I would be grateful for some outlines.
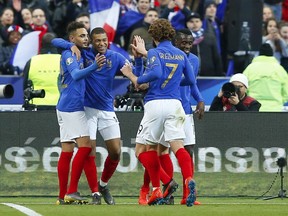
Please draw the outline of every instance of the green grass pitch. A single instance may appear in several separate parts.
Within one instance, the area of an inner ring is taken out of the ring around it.
[[[116,197],[116,206],[111,206],[104,204],[96,206],[88,205],[73,205],[59,206],[55,205],[56,198],[30,197],[0,197],[0,216],[15,216],[28,215],[4,204],[5,203],[11,203],[26,207],[27,208],[32,210],[42,216],[60,216],[64,215],[71,216],[76,216],[103,215],[108,216],[112,215],[123,216],[184,216],[192,215],[203,216],[250,216],[269,216],[273,215],[282,216],[287,216],[288,212],[288,198],[278,198],[270,200],[257,199],[253,198],[238,198],[200,197],[197,199],[203,204],[191,207],[188,207],[178,204],[180,201],[180,197],[176,197],[175,200],[176,204],[172,206],[140,206],[137,202],[137,197],[130,198]]]

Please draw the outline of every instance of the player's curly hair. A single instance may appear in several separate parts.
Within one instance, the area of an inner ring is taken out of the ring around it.
[[[160,19],[156,20],[151,24],[149,28],[148,33],[151,34],[152,38],[156,41],[160,42],[166,40],[170,40],[170,41],[174,38],[175,34],[175,30],[172,26],[170,22],[166,19]]]

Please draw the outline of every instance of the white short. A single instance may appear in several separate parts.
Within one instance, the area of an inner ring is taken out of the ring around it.
[[[191,115],[186,115],[185,119],[184,128],[186,138],[184,140],[184,146],[189,145],[195,145],[196,142],[195,137],[195,128],[194,123],[193,114],[189,114]]]
[[[120,132],[119,122],[115,112],[105,111],[92,108],[88,107],[85,107],[85,111],[88,121],[88,123],[90,135],[91,140],[96,140],[97,129],[98,130],[104,140],[104,141],[121,137]]]
[[[137,134],[136,139],[136,143],[142,143],[145,141],[146,144],[155,144],[159,143],[162,133],[164,133],[164,138],[166,141],[184,139],[185,137],[184,127],[185,113],[183,109],[180,101],[175,99],[163,99],[161,100],[155,100],[147,102],[144,107],[144,115],[141,121]]]
[[[184,146],[193,145],[195,145],[195,132],[194,123],[193,114],[188,114],[190,115],[185,115],[185,119],[184,128],[186,138],[184,138],[183,143]],[[165,141],[164,136],[161,136],[159,143],[164,146],[170,148],[170,144],[169,143]]]
[[[58,121],[58,123],[60,127],[60,142],[75,142],[75,139],[80,137],[89,136],[89,132],[87,119],[84,111],[68,112],[62,112],[58,110],[56,110]]]

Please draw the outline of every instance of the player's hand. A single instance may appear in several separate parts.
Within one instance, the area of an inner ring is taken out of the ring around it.
[[[74,45],[71,47],[72,55],[72,56],[76,55],[77,61],[79,61],[81,57],[81,52],[76,45]]]
[[[137,52],[136,47],[137,46],[135,36],[133,38],[133,43],[131,44],[130,45],[132,53],[135,58],[143,57],[143,55],[142,54]]]
[[[133,55],[134,55],[133,50],[137,53],[137,55],[147,56],[147,51],[145,47],[145,43],[143,39],[140,36],[136,35],[135,35],[133,39],[133,44],[130,44],[130,47],[131,45]]]
[[[149,88],[149,83],[144,83],[139,85],[138,84],[138,89],[141,90],[145,90]]]
[[[132,68],[130,63],[125,63],[125,64],[120,70],[123,74],[125,76],[129,78],[132,73]]]
[[[138,82],[137,84],[138,77],[134,75],[132,71],[132,67],[131,63],[125,63],[125,64],[120,70],[123,74],[125,76],[131,80],[131,81],[134,85],[137,90],[138,88]]]
[[[204,102],[199,102],[196,107],[196,109],[194,113],[198,115],[197,116],[199,120],[203,118],[204,116],[205,106]]]
[[[101,68],[105,63],[106,65],[106,57],[103,55],[99,53],[97,53],[96,57],[95,55],[95,60],[98,67],[99,68]]]

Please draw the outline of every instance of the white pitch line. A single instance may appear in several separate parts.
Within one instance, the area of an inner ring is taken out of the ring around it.
[[[42,216],[42,215],[30,209],[23,206],[11,203],[1,203],[1,204],[9,206],[16,209],[21,212],[29,216]]]

